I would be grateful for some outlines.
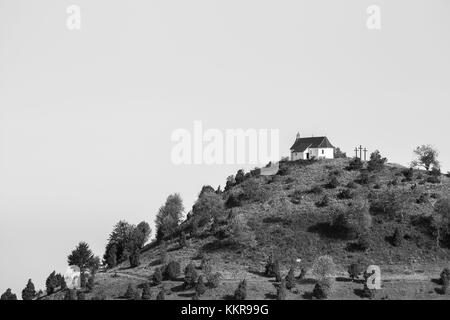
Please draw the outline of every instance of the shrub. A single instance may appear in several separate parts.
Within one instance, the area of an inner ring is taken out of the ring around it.
[[[370,247],[370,239],[368,234],[366,233],[361,235],[360,235],[358,239],[356,244],[359,250],[364,251],[368,250]]]
[[[371,179],[367,170],[362,170],[360,173],[360,174],[356,180],[356,182],[360,184],[361,185],[368,185],[371,181]]]
[[[159,292],[156,298],[156,300],[165,300],[165,291],[163,287]]]
[[[146,283],[143,285],[143,289],[141,299],[144,300],[151,300],[151,288],[150,283]]]
[[[449,279],[446,279],[442,285],[442,286],[441,290],[442,294],[447,294],[448,292],[449,283]]]
[[[135,268],[139,266],[140,264],[140,254],[139,249],[135,249],[131,254],[129,257],[130,266],[131,268]]]
[[[138,295],[137,289],[130,283],[127,288],[126,293],[125,291],[124,297],[127,299],[133,300],[137,300],[136,298]]]
[[[242,205],[241,200],[239,196],[234,194],[230,194],[227,199],[225,203],[225,207],[228,209],[234,208],[235,207],[239,207]]]
[[[414,150],[415,156],[416,154],[417,159],[412,162],[412,166],[414,167],[419,166],[425,168],[428,172],[431,167],[439,167],[439,163],[437,159],[437,158],[439,154],[437,150],[435,149],[430,145],[421,145]]]
[[[426,182],[433,184],[439,184],[441,181],[439,177],[437,176],[429,176],[428,178],[427,176]]]
[[[323,189],[321,186],[315,185],[317,186],[315,186],[309,190],[309,193],[314,194],[318,194],[316,195],[322,194],[324,190]]]
[[[328,189],[333,189],[339,186],[339,182],[336,176],[332,176],[328,183],[327,182],[326,186]]]
[[[353,263],[349,266],[347,271],[348,271],[349,276],[354,282],[364,271],[364,267],[359,260],[358,262]]]
[[[379,151],[377,150],[370,155],[370,159],[368,162],[368,164],[367,169],[370,171],[374,171],[381,170],[384,166],[387,161],[387,159],[382,157]]]
[[[180,237],[179,242],[180,248],[186,248],[184,247],[188,248],[190,245],[189,241],[188,241],[185,233],[183,232],[182,231]]]
[[[34,285],[30,278],[25,288],[22,291],[22,299],[25,300],[33,300],[36,296],[35,286]]]
[[[216,288],[219,286],[221,277],[222,277],[220,273],[218,272],[213,274],[211,273],[207,275],[207,283],[208,287],[212,288]]]
[[[343,189],[338,193],[337,197],[342,200],[348,199],[352,199],[353,197],[353,195],[351,191],[349,190],[351,189]]]
[[[175,261],[170,261],[166,266],[164,270],[164,278],[170,280],[177,280],[180,275],[180,266],[179,262]]]
[[[403,176],[404,176],[406,181],[412,181],[413,175],[414,175],[413,168],[408,168],[410,169],[406,169],[402,171]]]
[[[353,159],[353,160],[349,162],[349,164],[346,169],[350,171],[354,171],[361,170],[363,167],[363,163],[360,158],[356,158],[358,157],[354,158]]]
[[[301,268],[301,271],[298,277],[297,278],[297,279],[302,280],[305,278],[307,272],[305,268]]]
[[[186,267],[184,271],[185,278],[184,281],[184,285],[186,288],[190,288],[194,286],[196,283],[198,278],[198,274],[193,263],[189,263]]]
[[[399,228],[396,228],[392,237],[392,245],[396,247],[400,247],[402,243],[403,237],[401,232]]]
[[[77,300],[86,300],[85,293],[82,291],[78,291],[77,294]]]
[[[360,202],[362,203],[355,202],[347,211],[343,212],[338,212],[334,217],[331,223],[334,233],[334,235],[342,239],[348,240],[357,238],[360,235],[369,231],[372,225],[372,218],[369,212],[368,207],[365,202]]]
[[[331,294],[333,290],[334,283],[332,279],[328,278],[325,278],[316,283],[316,284],[313,290],[312,296],[317,299],[327,299]]]
[[[79,267],[81,271],[88,269],[90,265],[91,266],[94,261],[94,256],[88,244],[84,242],[80,242],[77,246],[71,253],[68,257],[68,265],[75,265]]]
[[[160,268],[156,268],[152,277],[153,282],[155,285],[159,285],[162,281],[163,280],[163,276]]]
[[[66,289],[65,292],[64,300],[77,300],[77,291],[74,289]]]
[[[324,195],[317,203],[316,201],[316,206],[319,207],[324,207],[328,206],[330,201],[328,196],[326,195]]]
[[[206,287],[204,283],[203,276],[200,276],[195,286],[195,291],[198,296],[199,296],[203,295],[206,291]]]
[[[268,260],[265,266],[265,271],[264,273],[266,277],[274,277],[275,275],[275,263],[276,259],[271,255],[270,255]]]
[[[93,290],[95,283],[95,276],[93,273],[91,276],[90,275],[86,284],[86,287],[89,292],[91,292]]]
[[[0,300],[17,300],[17,296],[14,294],[12,292],[10,288],[9,288],[1,295]]]
[[[440,284],[444,284],[447,280],[447,283],[450,279],[450,269],[448,268],[444,268],[440,275]]]
[[[277,289],[277,300],[286,300],[286,282],[283,278],[280,283]]]
[[[357,187],[356,183],[355,183],[352,181],[351,181],[347,184],[347,188],[352,189],[356,189]]]
[[[156,216],[155,222],[156,230],[156,238],[158,242],[165,238],[170,237],[174,233],[177,228],[182,217],[182,213],[184,210],[183,202],[179,194],[176,193],[168,196],[165,203],[159,210]]]
[[[234,217],[231,220],[229,227],[230,240],[237,246],[253,247],[256,245],[256,241],[254,233],[252,229],[248,226],[247,221],[243,214],[239,214]]]
[[[370,209],[372,212],[384,215],[391,219],[402,217],[406,208],[406,204],[408,201],[405,194],[400,193],[395,190],[387,190],[380,192],[376,193],[372,193],[369,197],[370,203]]]
[[[326,278],[334,276],[336,269],[335,263],[334,262],[331,256],[325,255],[317,258],[314,263],[312,269],[312,273],[318,280],[322,280]]]
[[[285,279],[285,283],[286,287],[288,290],[293,290],[291,289],[295,288],[296,283],[294,273],[294,268],[290,268],[290,269]]]
[[[375,297],[376,289],[369,289],[366,283],[364,283],[364,286],[360,296],[363,298],[373,299]]]
[[[55,271],[53,271],[48,277],[46,280],[46,292],[48,295],[54,293],[59,284],[56,275]]]
[[[245,300],[247,295],[247,283],[245,279],[238,285],[238,287],[234,293],[234,299],[237,300]]]
[[[165,265],[167,262],[168,257],[167,252],[167,246],[165,241],[162,241],[160,245],[159,253],[160,259],[159,263],[163,265]]]
[[[345,152],[342,152],[340,148],[338,147],[337,146],[334,150],[334,157],[335,159],[340,158],[347,158],[347,156]]]

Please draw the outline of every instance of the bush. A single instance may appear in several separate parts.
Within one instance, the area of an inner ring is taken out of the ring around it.
[[[327,278],[334,276],[334,275],[336,271],[336,266],[331,256],[325,255],[317,258],[314,263],[312,269],[312,273],[319,281],[324,279]]]
[[[369,289],[366,283],[364,283],[364,286],[360,296],[363,298],[373,299],[375,297],[376,289]]]
[[[444,268],[440,275],[440,284],[443,285],[447,280],[447,283],[450,279],[450,269],[448,268]]]
[[[332,176],[330,180],[326,185],[327,188],[329,189],[333,189],[339,186],[339,182],[336,176]]]
[[[131,254],[129,257],[129,261],[130,265],[131,268],[135,268],[139,266],[140,264],[140,254],[139,249],[135,249]]]
[[[294,272],[294,268],[290,268],[290,269],[285,279],[285,285],[288,290],[290,290],[294,289],[296,284]]]
[[[144,300],[151,300],[151,288],[150,283],[146,283],[143,285],[143,289],[141,299]]]
[[[198,296],[199,296],[203,295],[206,291],[206,287],[204,283],[203,276],[200,276],[195,286],[195,291]]]
[[[180,275],[181,272],[180,269],[181,268],[179,262],[175,261],[170,261],[166,266],[164,272],[164,278],[170,280],[177,280]]]
[[[234,208],[235,207],[239,207],[242,205],[240,197],[234,194],[230,194],[225,203],[225,207],[228,209]]]
[[[402,244],[403,237],[401,232],[399,228],[396,228],[392,237],[392,245],[396,247],[400,247]]]
[[[86,287],[89,292],[91,292],[93,290],[95,283],[95,276],[93,273],[88,279],[87,284],[86,282]]]
[[[317,203],[316,201],[316,206],[319,207],[324,207],[328,206],[330,201],[328,196],[326,195],[324,195]]]
[[[277,289],[277,300],[286,300],[286,281],[283,279],[280,283]]]
[[[370,205],[370,210],[375,213],[381,214],[391,219],[394,219],[399,217],[403,217],[408,201],[405,194],[403,194],[395,190],[387,190],[380,192],[376,193],[372,193],[369,197]]]
[[[384,166],[387,161],[387,159],[382,157],[379,151],[377,150],[371,154],[370,159],[368,162],[368,164],[367,169],[370,171],[375,171],[383,169]]]
[[[368,185],[372,180],[367,170],[361,170],[360,174],[356,180],[356,182],[360,184],[361,185]]]
[[[86,300],[85,293],[82,291],[78,291],[77,294],[77,300]]]
[[[439,184],[441,181],[439,177],[437,176],[429,176],[428,178],[427,176],[426,182],[433,184]]]
[[[350,278],[354,281],[364,272],[364,267],[359,260],[356,262],[351,264],[348,268],[348,273]]]
[[[245,300],[247,295],[247,283],[245,279],[238,285],[238,287],[234,293],[234,299],[237,300]]]
[[[323,189],[321,186],[316,186],[318,185],[314,186],[311,190],[310,188],[309,193],[318,195],[323,193],[324,190]]]
[[[363,167],[363,163],[360,158],[353,158],[352,162],[351,160],[350,162],[346,169],[350,171],[354,171],[361,170]]]
[[[35,286],[34,285],[30,278],[25,288],[22,291],[22,299],[25,300],[33,300],[36,296]]]
[[[135,300],[139,300],[140,297],[138,292],[136,288],[130,283],[127,288],[127,290],[124,295],[124,296],[126,299]]]
[[[167,246],[165,241],[162,241],[160,245],[159,253],[160,259],[159,263],[163,265],[165,265],[167,262],[168,257],[167,252]]]
[[[356,244],[358,249],[362,251],[365,251],[369,249],[370,247],[370,239],[368,234],[366,233],[361,235],[360,235],[358,239]]]
[[[212,288],[216,288],[219,286],[221,277],[222,277],[220,273],[219,274],[218,272],[213,274],[211,273],[207,275],[207,283],[208,287]]]
[[[189,263],[186,267],[184,271],[185,278],[184,280],[184,284],[185,288],[190,288],[194,286],[195,286],[196,283],[198,278],[198,274],[193,263]]]
[[[165,291],[163,287],[159,292],[156,298],[156,300],[165,300]]]
[[[325,278],[316,283],[316,284],[313,290],[312,296],[317,299],[327,299],[331,294],[333,290],[334,284],[333,280],[329,278]]]
[[[189,241],[188,241],[185,233],[183,232],[182,231],[180,237],[179,242],[180,248],[186,248],[184,247],[188,248],[190,245]]]
[[[10,288],[9,288],[1,295],[0,300],[17,300],[17,296],[14,294],[12,292]]]
[[[54,293],[56,289],[57,289],[59,285],[58,280],[56,276],[56,272],[54,270],[48,277],[46,280],[46,291],[47,295]]]
[[[350,190],[351,189],[343,189],[338,193],[337,197],[342,200],[351,199],[353,198],[353,194],[352,193]]]
[[[356,183],[355,183],[352,181],[351,181],[347,184],[347,188],[352,189],[356,189],[357,187]]]
[[[402,171],[403,176],[404,176],[406,181],[412,181],[414,175],[413,168],[408,168],[410,169],[406,169]]]
[[[163,276],[160,268],[156,268],[152,277],[153,282],[155,285],[159,285],[162,281],[163,280]]]

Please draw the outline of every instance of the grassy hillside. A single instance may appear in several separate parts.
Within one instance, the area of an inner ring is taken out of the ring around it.
[[[351,159],[283,162],[277,175],[271,176],[248,175],[219,194],[227,205],[223,218],[217,226],[207,223],[194,233],[192,229],[193,216],[189,215],[178,231],[185,231],[191,245],[180,248],[177,237],[167,239],[168,261],[175,260],[181,264],[181,273],[178,279],[166,280],[152,287],[152,299],[163,289],[166,293],[166,299],[191,299],[195,289],[184,289],[183,284],[183,269],[190,263],[194,263],[199,274],[211,273],[201,268],[201,260],[208,260],[213,272],[219,272],[221,276],[220,286],[207,290],[202,299],[230,299],[239,282],[243,279],[247,280],[247,299],[275,299],[277,284],[273,278],[264,277],[264,268],[269,256],[278,257],[283,278],[287,273],[290,266],[296,265],[295,276],[303,269],[308,272],[287,295],[288,299],[308,299],[314,286],[311,273],[312,264],[317,257],[330,254],[336,264],[338,283],[330,298],[343,299],[357,299],[362,284],[345,280],[348,265],[359,260],[365,265],[374,264],[382,266],[383,290],[377,293],[377,298],[390,298],[439,299],[447,297],[439,294],[436,281],[442,268],[447,267],[450,253],[445,241],[437,247],[435,230],[431,222],[434,204],[440,197],[449,195],[450,179],[443,175],[434,180],[425,172],[416,170],[408,174],[405,167],[389,164],[379,171],[347,170]],[[153,243],[142,250],[138,267],[130,268],[128,260],[111,269],[97,274],[94,289],[86,298],[123,299],[129,283],[141,289],[144,283],[150,282],[157,267],[165,268],[159,257],[161,249],[157,243]],[[360,212],[365,210],[370,220],[364,222],[365,232],[349,232],[344,235],[336,229],[336,217],[349,212],[358,219]],[[229,231],[232,218],[242,217],[246,223],[245,233],[251,241],[238,244],[230,239]],[[60,293],[47,298],[62,298]],[[393,240],[396,229],[400,236]],[[301,258],[301,263],[294,262]]]

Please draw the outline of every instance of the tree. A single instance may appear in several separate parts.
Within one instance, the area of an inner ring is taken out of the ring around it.
[[[143,285],[143,290],[141,298],[143,300],[151,300],[151,289],[150,282],[149,284],[148,282]]]
[[[156,298],[156,300],[165,300],[165,291],[163,287],[158,294]]]
[[[193,287],[196,283],[198,278],[198,274],[193,263],[189,263],[186,267],[184,271],[185,278],[184,280],[184,284],[185,288],[189,288]]]
[[[283,278],[280,283],[277,289],[277,300],[285,300],[286,298],[286,282]]]
[[[439,167],[439,162],[437,158],[439,154],[439,153],[433,146],[429,145],[420,145],[422,146],[418,146],[414,151],[415,156],[416,154],[416,158],[412,163],[412,167],[422,167],[426,169],[428,172],[431,167]]]
[[[196,284],[195,289],[196,294],[199,296],[203,295],[206,291],[206,287],[204,283],[203,276],[200,276]]]
[[[180,263],[176,261],[170,261],[166,266],[164,272],[164,278],[170,280],[177,280],[180,275]]]
[[[234,293],[234,299],[237,300],[245,300],[247,295],[247,283],[245,279],[238,285],[238,287]]]
[[[198,227],[201,227],[212,220],[217,223],[224,217],[225,213],[225,205],[224,201],[220,195],[212,192],[206,192],[201,195],[193,206],[192,213],[193,218],[196,220]]]
[[[85,293],[82,291],[77,291],[77,300],[86,300]]]
[[[94,262],[93,263],[94,256],[88,244],[84,242],[80,242],[78,245],[71,253],[68,257],[68,264],[71,265],[75,265],[79,267],[81,271],[82,273],[90,267],[88,266],[92,266]]]
[[[87,284],[86,282],[86,287],[89,292],[91,292],[93,290],[95,283],[95,276],[93,273],[88,279]]]
[[[382,157],[379,151],[377,150],[375,150],[370,156],[370,161],[369,159],[367,169],[370,171],[374,171],[381,170],[384,166],[387,161],[387,159]]]
[[[242,246],[253,247],[256,245],[256,241],[254,233],[248,225],[246,219],[242,214],[238,214],[232,218],[230,225],[230,235],[231,235],[230,239],[237,245]]]
[[[132,236],[135,243],[137,247],[142,248],[144,245],[148,240],[151,234],[151,229],[148,223],[144,221],[141,221],[136,227],[133,231]]]
[[[114,227],[109,237],[104,256],[104,260],[108,265],[108,267],[113,267],[117,264],[127,260],[129,257],[128,245],[132,236],[135,227],[124,220],[120,220]]]
[[[333,290],[334,283],[332,279],[330,278],[325,278],[316,283],[315,287],[314,287],[312,295],[317,299],[326,299],[329,297]]]
[[[289,290],[293,290],[291,289],[295,288],[296,282],[294,272],[294,268],[290,268],[290,269],[285,279],[286,288]]]
[[[401,246],[403,237],[402,236],[400,229],[397,227],[396,229],[395,227],[394,233],[392,237],[392,245],[396,247],[397,247]]]
[[[153,282],[155,285],[159,285],[162,281],[163,280],[163,276],[160,268],[156,268],[152,277]]]
[[[340,148],[338,147],[337,146],[334,150],[334,158],[347,158],[347,156],[345,152],[342,152]]]
[[[22,291],[22,299],[25,300],[33,300],[36,296],[35,286],[34,285],[30,278],[25,288]]]
[[[176,194],[169,195],[165,203],[159,210],[156,216],[155,222],[156,228],[156,238],[159,242],[164,238],[172,235],[178,226],[181,219],[184,208],[181,198],[179,194],[175,193]]]
[[[348,268],[348,273],[350,278],[354,281],[364,272],[364,267],[360,261],[358,261],[356,262],[351,264]]]
[[[242,183],[244,181],[245,175],[244,171],[241,169],[239,170],[238,170],[235,176],[235,181],[236,185]]]
[[[336,270],[336,266],[331,256],[325,255],[317,258],[314,263],[312,269],[312,273],[317,279],[321,280],[334,276]]]
[[[55,292],[55,291],[59,286],[59,282],[56,276],[56,272],[54,270],[48,277],[46,280],[46,291],[47,295],[49,295]]]
[[[450,220],[450,197],[443,197],[437,201],[434,207],[433,224],[436,229],[436,245],[439,249],[441,239],[444,235],[448,234],[449,230]]]
[[[12,292],[10,288],[9,288],[5,291],[6,292],[1,295],[0,300],[17,300],[17,296],[14,294]]]
[[[124,295],[125,298],[127,299],[134,300],[138,300],[140,297],[136,288],[130,283],[127,288],[127,290]]]

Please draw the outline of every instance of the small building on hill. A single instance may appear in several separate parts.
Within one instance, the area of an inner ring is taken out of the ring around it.
[[[297,160],[320,159],[334,159],[334,146],[330,142],[327,137],[311,137],[301,138],[299,132],[294,143],[290,149],[291,155],[290,160],[293,161]]]

